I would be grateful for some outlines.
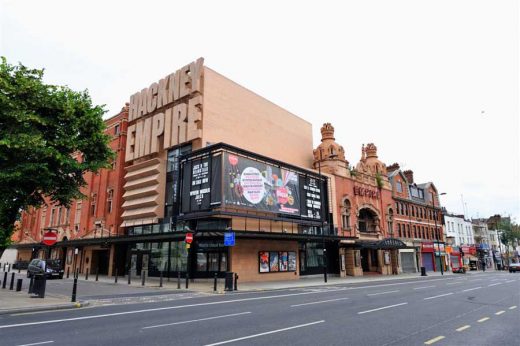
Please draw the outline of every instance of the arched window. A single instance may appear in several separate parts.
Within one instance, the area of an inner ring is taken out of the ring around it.
[[[350,226],[350,221],[351,205],[349,200],[347,199],[345,199],[343,203],[342,210],[342,228],[346,230],[350,229],[351,225]]]

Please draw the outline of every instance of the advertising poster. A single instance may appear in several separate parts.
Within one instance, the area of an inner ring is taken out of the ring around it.
[[[269,272],[269,252],[265,251],[261,251],[263,252],[259,252],[259,269],[260,273],[264,273]]]
[[[296,257],[296,252],[288,252],[288,271],[296,271],[297,266]]]
[[[270,252],[270,272],[278,272],[279,270],[279,261],[278,252]]]
[[[322,218],[322,197],[320,185],[321,185],[319,180],[313,177],[305,176],[300,176],[300,187],[301,189],[300,194],[302,203],[301,206],[301,217],[306,218],[314,219],[318,220]]]
[[[288,271],[288,252],[279,252],[279,264],[280,262],[279,269],[281,271]]]
[[[226,153],[224,159],[224,190],[225,204],[257,209],[257,210],[294,215],[300,215],[299,179],[297,173],[273,166],[263,162],[256,161],[230,153]]]

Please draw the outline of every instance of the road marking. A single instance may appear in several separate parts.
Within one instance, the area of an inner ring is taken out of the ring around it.
[[[251,314],[251,312],[241,312],[243,313],[239,313],[224,315],[216,316],[204,318],[193,320],[183,321],[165,324],[144,327],[141,329],[148,329],[161,327],[168,326],[183,324],[196,322],[210,320],[222,318],[238,316],[247,314]]]
[[[363,314],[367,313],[381,310],[390,308],[399,306],[409,304],[406,302],[398,304],[397,304],[386,306],[379,308],[368,310],[360,312],[357,313],[359,314]]]
[[[291,307],[295,307],[309,305],[322,303],[336,301],[342,300],[346,300],[350,298],[337,298],[339,299],[334,299],[319,301],[312,302],[299,304],[291,305]]]
[[[437,286],[425,286],[421,287],[414,288],[412,289],[417,290],[429,288],[435,287]]]
[[[472,288],[464,290],[461,292],[466,292],[475,290],[483,288],[479,286],[479,287]]]
[[[300,293],[294,293],[259,297],[255,297],[211,302],[190,304],[148,309],[136,310],[123,312],[94,315],[71,318],[42,321],[7,325],[0,325],[0,329],[3,329],[17,327],[33,325],[57,323],[71,321],[85,320],[99,318],[116,316],[149,312],[168,310],[178,309],[192,307],[216,305],[240,302],[259,300],[280,298],[294,296],[322,293],[324,292],[304,292]],[[335,291],[330,289],[327,293]],[[340,288],[336,291],[342,291]]]
[[[503,283],[496,283],[488,285],[488,287],[494,286],[502,284]]]
[[[285,331],[294,329],[301,328],[325,322],[324,320],[320,320],[320,321],[313,322],[295,326],[275,330],[257,334],[247,336],[229,340],[219,342],[205,345],[206,346],[215,346],[234,342],[253,338],[266,335],[277,333]]]
[[[463,326],[459,328],[456,329],[456,331],[460,332],[465,330],[471,327],[470,325],[466,325],[464,326]]]
[[[509,283],[514,282],[517,280],[507,280],[504,282]]]
[[[26,346],[39,345],[52,343],[55,341],[45,341],[43,342],[34,343],[26,344],[16,345],[19,346]]]
[[[508,308],[511,310],[515,309],[518,307],[516,306],[512,306]]]
[[[428,300],[437,298],[447,296],[454,294],[450,292],[450,293],[439,295],[430,297],[424,298],[424,300]]]
[[[461,284],[464,282],[455,282],[451,283],[447,283],[446,285],[450,285]]]
[[[496,312],[495,315],[500,315],[506,312],[503,310]]]
[[[485,317],[481,319],[477,321],[477,322],[481,323],[486,321],[490,319],[489,317]]]
[[[380,293],[367,294],[367,296],[374,296],[379,295],[392,293],[399,292],[399,290],[394,290],[394,291],[378,292]]]
[[[431,339],[425,342],[424,343],[424,344],[429,345],[430,345],[445,338],[445,336],[438,336],[436,337]]]

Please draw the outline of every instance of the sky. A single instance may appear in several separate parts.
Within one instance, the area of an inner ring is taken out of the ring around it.
[[[205,57],[205,65],[313,124],[314,145],[319,145],[321,124],[329,122],[336,128],[335,139],[345,148],[347,160],[354,165],[360,160],[362,144],[373,142],[378,148],[379,159],[389,165],[397,161],[403,169],[412,169],[416,183],[432,181],[443,195],[439,201],[451,212],[482,218],[496,214],[509,215],[520,222],[519,25],[519,2],[514,0],[453,0],[419,1],[415,0],[305,1],[44,1],[0,0],[0,53],[11,63],[19,62],[34,68],[45,68],[45,82],[67,86],[77,90],[88,89],[95,104],[106,104],[107,116],[116,115],[131,95],[199,57]]]

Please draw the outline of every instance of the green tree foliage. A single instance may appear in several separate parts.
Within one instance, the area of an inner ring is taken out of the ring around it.
[[[30,69],[21,64],[11,65],[2,57],[0,68],[0,248],[6,246],[14,229],[14,224],[21,211],[31,206],[38,207],[42,204],[46,195],[54,202],[68,207],[72,199],[83,198],[79,188],[85,185],[83,174],[88,171],[94,172],[106,166],[114,154],[108,146],[109,137],[104,134],[105,126],[102,117],[105,112],[103,106],[94,106],[87,91],[77,92],[63,86],[47,85],[43,81],[44,70]],[[82,160],[73,157],[73,153],[82,153]]]

